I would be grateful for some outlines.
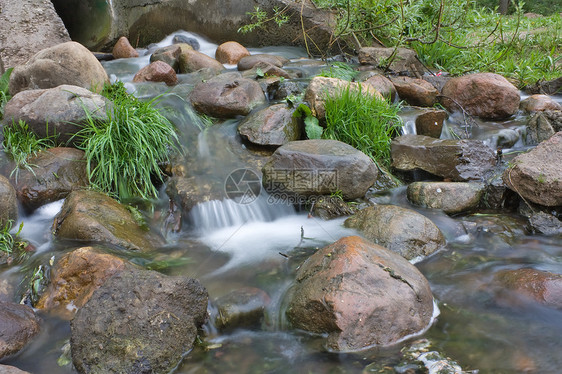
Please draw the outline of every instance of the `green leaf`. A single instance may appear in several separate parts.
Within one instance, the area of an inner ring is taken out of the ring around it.
[[[307,116],[304,121],[305,123],[305,128],[306,134],[309,139],[320,139],[322,135],[323,129],[319,124],[319,122],[317,118],[312,116]]]
[[[294,111],[293,116],[295,118],[299,118],[312,116],[312,112],[311,110],[306,104],[302,103],[295,109],[295,113]]]

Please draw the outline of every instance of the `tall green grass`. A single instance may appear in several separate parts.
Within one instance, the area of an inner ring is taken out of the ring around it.
[[[5,105],[10,99],[11,98],[9,94],[9,78],[13,69],[14,68],[11,68],[7,70],[0,76],[0,119],[2,119],[4,114],[4,109]]]
[[[322,138],[337,140],[347,143],[371,157],[381,168],[388,170],[391,161],[390,146],[392,137],[396,135],[403,124],[401,119],[398,115],[400,105],[391,105],[385,100],[373,95],[347,87],[325,98],[326,128],[323,133]]]
[[[108,110],[108,121],[100,121],[89,115],[87,122],[76,136],[80,141],[80,148],[85,151],[87,163],[87,170],[91,187],[123,200],[135,197],[147,199],[157,197],[158,191],[153,181],[161,183],[163,174],[160,168],[160,164],[168,160],[170,152],[176,149],[177,136],[173,126],[154,106],[156,99],[148,101],[141,101],[132,95],[128,94],[122,82],[118,82],[113,85],[106,85],[101,93],[113,102],[112,109]]]

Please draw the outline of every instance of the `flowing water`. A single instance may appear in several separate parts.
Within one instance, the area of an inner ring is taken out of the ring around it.
[[[273,203],[262,193],[252,204],[240,204],[230,200],[215,200],[200,204],[193,209],[179,232],[167,230],[158,216],[148,210],[147,214],[167,237],[168,244],[152,258],[129,258],[133,262],[158,268],[169,275],[182,275],[199,279],[209,291],[211,320],[205,327],[205,346],[196,346],[177,369],[177,373],[403,373],[414,368],[404,357],[404,351],[415,339],[428,338],[432,350],[457,362],[465,370],[477,370],[481,373],[515,373],[522,372],[555,373],[562,372],[562,311],[518,301],[513,295],[501,296],[491,283],[494,274],[505,269],[534,268],[562,274],[562,239],[529,235],[524,231],[525,221],[509,212],[496,212],[450,217],[442,213],[413,207],[408,203],[403,187],[368,197],[372,202],[396,204],[418,210],[436,223],[447,238],[447,248],[416,264],[429,281],[441,313],[431,327],[422,335],[388,348],[375,348],[355,353],[333,353],[325,350],[323,337],[296,331],[290,327],[284,317],[285,299],[299,265],[317,249],[342,237],[357,234],[342,226],[343,219],[324,221],[314,218],[287,205]],[[258,170],[267,155],[247,150],[236,134],[237,120],[231,120],[206,128],[193,112],[186,97],[200,77],[188,74],[179,76],[181,84],[172,88],[153,83],[131,84],[134,73],[148,62],[148,55],[138,58],[108,62],[104,65],[113,80],[123,80],[130,91],[141,97],[148,98],[163,94],[159,105],[168,109],[166,113],[177,127],[187,154],[184,170],[199,183],[222,187],[232,171],[247,168]],[[39,209],[30,216],[21,217],[25,224],[22,236],[37,246],[37,251],[25,266],[6,267],[0,275],[0,282],[5,293],[21,287],[20,283],[37,264],[46,264],[52,256],[58,257],[81,244],[53,242],[50,232],[53,217],[60,209],[62,202],[55,202]],[[34,373],[73,373],[71,366],[60,360],[70,335],[69,323],[43,314],[44,322],[41,334],[19,355],[3,362]],[[262,326],[219,333],[212,323],[216,310],[213,300],[234,290],[249,287],[259,288],[267,293],[270,299]],[[505,122],[479,122],[468,128],[462,128],[462,121],[453,116],[446,124],[443,137],[447,137],[454,131],[470,131],[472,137],[512,151],[523,151],[524,116]],[[294,48],[271,47],[250,52],[280,54],[292,60],[290,67],[311,74],[318,72],[317,64],[307,62],[305,50]],[[202,52],[214,57],[215,45],[194,34],[179,32],[199,39]],[[412,120],[416,113],[406,108],[402,114],[406,132],[413,132]],[[163,186],[161,200],[152,209],[165,215],[168,206]],[[171,43],[172,35],[158,44],[163,46]]]

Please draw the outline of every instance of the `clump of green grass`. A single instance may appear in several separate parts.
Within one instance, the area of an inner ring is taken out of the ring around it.
[[[85,151],[87,163],[87,170],[91,187],[123,200],[133,197],[148,199],[156,197],[158,192],[152,180],[162,181],[162,173],[159,164],[168,160],[170,152],[176,148],[177,135],[171,122],[159,112],[154,105],[157,98],[149,101],[141,101],[132,95],[128,94],[122,82],[118,82],[112,85],[106,85],[101,93],[113,102],[112,108],[108,110],[108,121],[100,121],[90,116],[84,126],[76,136],[80,141],[80,148]]]
[[[28,163],[28,158],[35,155],[40,151],[47,148],[53,147],[54,143],[51,138],[38,138],[34,133],[30,131],[28,125],[25,121],[19,120],[17,123],[13,122],[11,126],[3,126],[3,144],[4,152],[8,153],[17,166],[11,171],[10,178],[15,174],[16,182],[20,169],[26,169],[33,173],[32,164]]]
[[[25,247],[25,243],[19,240],[18,236],[21,232],[23,228],[23,221],[20,225],[18,231],[14,234],[11,233],[13,226],[13,220],[9,220],[5,222],[4,227],[0,227],[0,252],[6,255],[11,255],[15,249],[19,247],[23,249]]]
[[[385,100],[373,95],[347,87],[326,98],[325,103],[326,128],[321,136],[325,139],[332,139],[344,142],[363,152],[370,157],[382,168],[388,170],[391,161],[390,150],[390,144],[393,136],[397,134],[403,123],[398,113],[401,106],[390,104]]]
[[[345,63],[336,61],[329,63],[328,67],[322,70],[318,75],[323,77],[336,78],[351,81],[360,73],[355,70],[349,65]]]
[[[0,119],[2,119],[4,114],[4,110],[5,104],[9,101],[11,97],[9,94],[9,78],[13,68],[10,68],[4,73],[0,77]]]

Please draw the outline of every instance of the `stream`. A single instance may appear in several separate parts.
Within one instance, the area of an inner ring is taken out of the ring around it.
[[[522,304],[495,289],[491,280],[497,272],[507,269],[532,268],[562,274],[562,238],[526,234],[524,219],[512,213],[488,212],[450,217],[443,213],[413,206],[407,200],[405,186],[381,193],[368,193],[367,198],[373,202],[394,204],[413,209],[428,217],[440,228],[447,240],[446,248],[415,264],[429,281],[440,312],[433,325],[423,334],[391,347],[370,349],[354,353],[336,353],[325,351],[323,337],[297,331],[290,327],[284,315],[284,297],[293,282],[297,267],[317,249],[356,232],[343,227],[343,218],[324,222],[288,205],[269,201],[263,192],[252,204],[239,204],[229,200],[204,202],[196,206],[184,220],[182,228],[178,233],[168,229],[163,219],[169,208],[164,185],[159,200],[143,211],[152,227],[166,235],[167,245],[151,257],[130,255],[130,261],[172,275],[180,275],[199,279],[209,292],[211,319],[204,327],[205,344],[197,346],[187,355],[175,373],[422,373],[403,358],[404,352],[417,339],[428,339],[431,350],[458,363],[463,370],[484,373],[556,373],[562,371],[562,311],[535,304]],[[196,82],[191,74],[179,75],[179,84],[171,88],[157,83],[131,84],[135,72],[150,62],[148,56],[102,63],[111,79],[124,81],[128,90],[142,99],[162,95],[159,104],[177,128],[186,153],[184,170],[201,183],[223,183],[232,171],[247,168],[258,170],[268,155],[246,149],[236,132],[239,120],[228,120],[207,128],[194,113],[186,97]],[[2,362],[33,373],[75,373],[70,364],[65,363],[63,354],[70,335],[69,322],[39,313],[45,321],[40,335],[18,355]],[[0,284],[16,285],[37,265],[47,263],[52,256],[59,256],[81,245],[53,241],[50,233],[52,221],[62,205],[60,201],[42,207],[29,216],[19,216],[24,223],[22,237],[37,246],[37,252],[22,265],[0,269]],[[243,286],[264,290],[270,298],[263,323],[253,328],[219,332],[212,322],[216,310],[213,300]],[[501,145],[507,156],[527,148],[521,138],[524,133],[525,117],[519,116],[503,122],[480,122],[472,130],[472,138],[484,140],[494,147]],[[293,47],[269,47],[249,50],[253,53],[268,53],[281,55],[291,60],[286,69],[300,69],[309,78],[323,68],[316,61],[306,59],[306,50]],[[217,45],[195,34],[181,31],[175,33],[197,38],[201,46],[200,51],[213,57]],[[414,110],[406,107],[402,112],[405,132],[413,132]],[[458,118],[453,116],[446,122],[446,128],[458,128]],[[164,46],[171,44],[171,35],[157,45]],[[234,71],[236,66],[225,66]]]

